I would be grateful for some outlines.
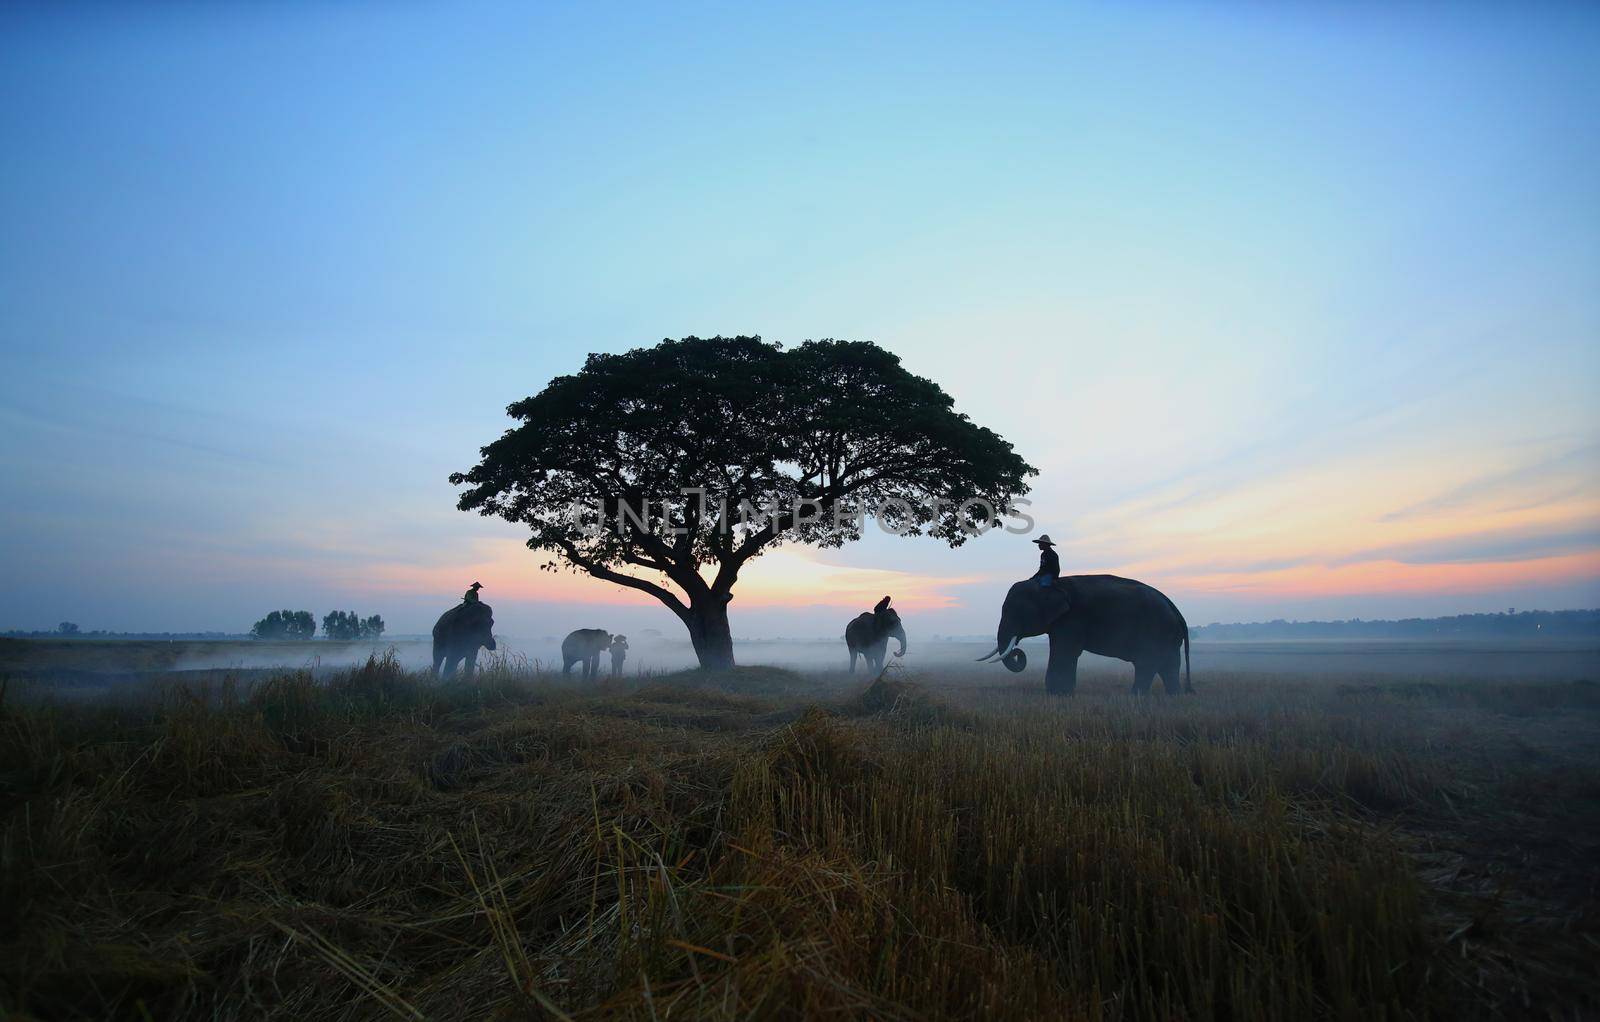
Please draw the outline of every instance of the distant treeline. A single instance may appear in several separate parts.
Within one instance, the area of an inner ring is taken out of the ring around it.
[[[1281,619],[1265,622],[1227,624],[1215,623],[1190,629],[1193,638],[1210,640],[1427,638],[1483,638],[1600,637],[1600,609],[1508,612],[1391,620],[1286,621]]]
[[[300,641],[314,639],[317,629],[315,618],[309,611],[272,611],[253,626],[249,633],[201,632],[117,632],[101,630],[83,631],[75,622],[63,621],[53,630],[11,630],[0,633],[0,637],[34,639],[46,638],[131,640],[136,641],[219,641],[255,639]],[[335,611],[323,617],[324,638],[335,641],[367,641],[380,639],[387,627],[379,614],[361,618],[353,612]]]
[[[83,639],[110,639],[134,641],[206,641],[240,640],[250,638],[247,634],[209,631],[203,632],[124,632],[100,630],[84,631],[75,629],[65,631],[59,628],[52,630],[10,630],[0,633],[0,637],[11,638],[60,638]]]
[[[281,610],[271,612],[252,627],[251,636],[258,639],[289,640],[308,640],[314,637],[317,625],[310,611]],[[379,638],[387,627],[378,614],[362,619],[353,612],[335,611],[323,617],[323,630],[326,638],[339,641],[370,640]]]

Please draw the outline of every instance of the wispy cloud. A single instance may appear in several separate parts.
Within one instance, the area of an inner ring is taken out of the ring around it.
[[[1508,511],[1527,510],[1563,500],[1600,485],[1600,444],[1589,443],[1552,457],[1501,471],[1484,474],[1453,487],[1433,497],[1387,513],[1378,520],[1385,522],[1398,522],[1488,505],[1494,510]]]
[[[1545,529],[1522,527],[1435,538],[1364,550],[1331,560],[1329,564],[1339,566],[1375,561],[1390,561],[1406,564],[1457,564],[1523,561],[1600,551],[1600,525],[1575,529],[1552,532]]]

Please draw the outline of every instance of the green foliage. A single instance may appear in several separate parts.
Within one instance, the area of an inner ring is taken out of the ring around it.
[[[68,621],[62,621],[57,628],[57,634],[64,636],[76,636],[80,634],[80,628],[78,624]]]
[[[250,633],[253,638],[267,640],[310,640],[316,631],[316,621],[310,611],[299,611],[283,610],[271,612],[253,626]]]
[[[360,618],[352,611],[334,611],[324,616],[322,626],[325,638],[338,641],[374,640],[382,636],[385,626],[381,616],[374,615],[364,619]]]

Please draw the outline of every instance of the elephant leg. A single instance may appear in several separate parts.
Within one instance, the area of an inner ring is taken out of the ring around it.
[[[1082,648],[1070,648],[1052,638],[1050,644],[1050,650],[1045,679],[1046,693],[1052,695],[1074,695],[1076,686],[1076,674],[1079,658],[1082,652]]]
[[[562,672],[564,676],[570,675],[571,668],[577,661],[574,659],[564,658],[564,660]]]
[[[1181,657],[1176,652],[1161,659],[1155,672],[1161,677],[1167,695],[1176,695],[1181,694],[1182,688],[1181,665]]]
[[[853,647],[849,647],[849,672],[853,675],[855,670],[858,656],[858,651]]]
[[[476,678],[476,662],[477,652],[476,648],[466,655],[464,662],[464,677],[469,680]]]
[[[598,654],[592,656],[586,661],[584,677],[588,681],[592,681],[596,678],[598,670]]]
[[[460,657],[452,653],[446,653],[443,659],[444,660],[442,674],[442,678],[451,678],[456,672]]]
[[[435,650],[433,655],[432,674],[437,678],[440,674],[441,666],[444,661],[445,657],[442,652]]]
[[[1148,660],[1134,661],[1135,677],[1132,689],[1132,694],[1147,694],[1150,690],[1156,671],[1154,664]]]

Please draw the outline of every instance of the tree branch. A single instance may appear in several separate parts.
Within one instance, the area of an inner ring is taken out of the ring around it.
[[[690,610],[675,594],[661,586],[641,578],[612,570],[582,556],[575,545],[565,539],[556,539],[556,543],[570,562],[595,577],[650,594],[664,604],[682,619],[688,620]]]

